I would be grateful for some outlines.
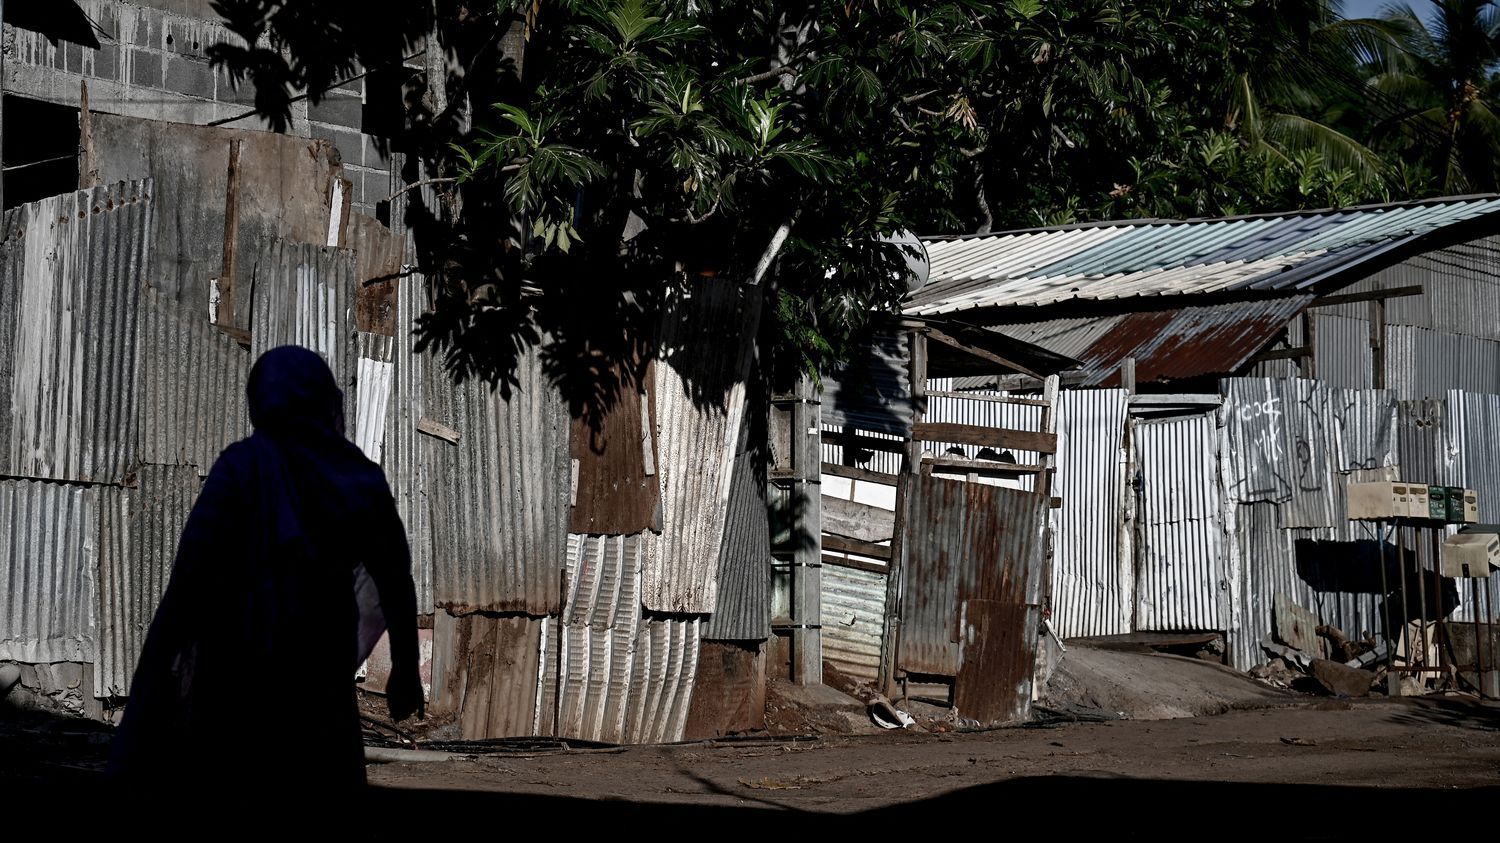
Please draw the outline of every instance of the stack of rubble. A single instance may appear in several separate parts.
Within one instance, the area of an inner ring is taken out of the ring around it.
[[[1262,642],[1262,648],[1270,657],[1269,661],[1250,670],[1252,676],[1273,686],[1318,692],[1341,697],[1366,697],[1385,673],[1386,647],[1367,632],[1354,639],[1337,627],[1322,623],[1317,614],[1293,602],[1284,595],[1276,595],[1273,630]]]

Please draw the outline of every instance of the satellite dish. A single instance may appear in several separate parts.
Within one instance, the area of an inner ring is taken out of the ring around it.
[[[881,236],[881,242],[893,243],[901,247],[901,253],[906,265],[905,276],[903,280],[908,293],[913,293],[925,286],[930,276],[930,259],[924,244],[915,234],[908,230],[900,230],[891,235]]]

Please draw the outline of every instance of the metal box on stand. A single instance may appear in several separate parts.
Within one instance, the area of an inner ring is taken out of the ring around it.
[[[1407,484],[1396,482],[1377,482],[1373,483],[1351,483],[1348,487],[1348,517],[1353,520],[1381,520],[1409,517],[1411,504],[1409,497],[1409,488]]]
[[[1487,578],[1492,568],[1500,566],[1500,535],[1486,532],[1464,532],[1451,536],[1443,542],[1439,563],[1439,574],[1444,577],[1463,578]]]
[[[1408,485],[1408,511],[1406,517],[1416,519],[1426,520],[1431,518],[1431,512],[1428,486],[1420,484]]]

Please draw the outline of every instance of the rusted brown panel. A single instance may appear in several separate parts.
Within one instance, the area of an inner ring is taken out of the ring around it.
[[[1042,562],[1040,540],[1047,499],[1027,491],[920,475],[911,476],[903,504],[901,559],[903,593],[898,668],[909,672],[957,676],[963,660],[963,607],[967,601],[980,600],[1018,604],[1037,603]]]
[[[620,385],[618,397],[607,407],[586,407],[572,422],[570,441],[571,458],[578,463],[576,498],[570,516],[570,532],[579,534],[628,535],[662,527],[658,522],[660,494],[655,426],[643,413],[650,415],[655,399],[654,383],[655,361],[644,366],[643,376],[632,376],[625,364],[614,364],[611,380]]]
[[[702,641],[697,674],[684,739],[695,740],[765,729],[765,642]]]
[[[1126,315],[1078,355],[1089,375],[1087,385],[1117,385],[1119,365],[1127,358],[1135,358],[1137,382],[1163,381],[1235,372],[1281,333],[1288,323],[1310,303],[1313,297],[1304,295],[1206,306],[1179,308]]]
[[[954,687],[955,705],[960,716],[986,725],[1021,721],[1026,716],[1031,696],[1031,680],[1036,652],[1036,629],[1031,617],[1037,610],[1022,604],[984,600],[969,600],[965,610],[963,659]]]
[[[515,615],[470,614],[458,618],[440,611],[435,618],[431,708],[434,714],[456,714],[464,740],[532,735],[535,731],[536,699],[538,684],[540,637],[544,619]]]
[[[362,214],[354,214],[345,227],[341,245],[356,250],[356,275],[358,286],[355,307],[356,324],[359,331],[389,336],[395,336],[397,320],[397,302],[401,271],[405,256],[405,240],[372,217]]]

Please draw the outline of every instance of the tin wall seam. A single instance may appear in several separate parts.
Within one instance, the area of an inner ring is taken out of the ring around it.
[[[17,479],[0,480],[0,537],[4,550],[0,562],[0,659],[34,663],[67,662],[91,662],[95,659],[97,634],[96,597],[99,488]]]
[[[1133,561],[1120,553],[1125,487],[1123,443],[1129,395],[1119,388],[1094,390],[1065,390],[1059,395],[1056,419],[1058,446],[1054,492],[1063,502],[1055,514],[1051,624],[1058,635],[1065,638],[1130,632],[1134,586]]]
[[[428,367],[424,393],[427,415],[460,433],[456,448],[445,444],[429,452],[434,461],[428,487],[433,545],[434,603],[456,613],[483,611],[548,615],[561,609],[562,572],[566,561],[570,497],[569,416],[565,400],[543,371],[542,349],[533,345],[519,356],[508,396],[478,381],[455,384],[436,367]]]
[[[99,652],[95,664],[95,693],[102,697],[126,697],[138,658],[175,561],[178,542],[201,486],[195,466],[142,465],[136,473],[137,485],[133,488],[101,490],[99,581]]]
[[[1500,394],[1500,342],[1408,326],[1388,325],[1386,333],[1386,368],[1388,382],[1401,398],[1408,400],[1431,397],[1440,398],[1450,389]]]
[[[432,467],[438,460],[435,455],[455,446],[418,432],[417,425],[426,415],[424,384],[432,358],[415,350],[416,319],[427,310],[426,278],[413,272],[398,279],[396,328],[392,343],[391,398],[388,402],[381,461],[408,535],[419,613],[430,613],[433,608],[433,541],[431,529],[431,504],[428,497]]]
[[[1135,433],[1144,486],[1142,520],[1144,549],[1137,586],[1137,628],[1144,630],[1217,630],[1226,629],[1225,593],[1229,585],[1221,543],[1222,517],[1219,507],[1218,440],[1214,415],[1204,414],[1177,419],[1145,421],[1136,424]]]
[[[1476,490],[1479,508],[1479,522],[1489,524],[1500,523],[1500,395],[1471,393],[1454,390],[1447,393],[1444,403],[1447,410],[1441,436],[1446,446],[1439,455],[1449,457],[1448,473],[1440,482]],[[1488,595],[1479,597],[1478,616],[1492,620],[1500,611],[1500,579],[1492,574],[1489,578],[1456,582],[1459,604],[1448,619],[1458,621],[1474,619],[1476,612],[1475,602],[1482,589]]]
[[[135,456],[138,428],[134,421],[136,319],[149,256],[153,211],[150,180],[111,185],[52,197],[9,211],[6,218],[5,289],[0,291],[0,310],[9,322],[0,335],[0,388],[9,394],[0,404],[0,432],[6,444],[0,452],[0,472],[12,476],[92,482],[120,482]]]
[[[652,611],[709,615],[717,602],[717,564],[731,488],[733,463],[745,400],[745,388],[759,317],[761,289],[705,277],[673,292],[664,310],[657,376],[656,417],[659,448],[663,532],[647,534],[645,542],[643,604]]]

